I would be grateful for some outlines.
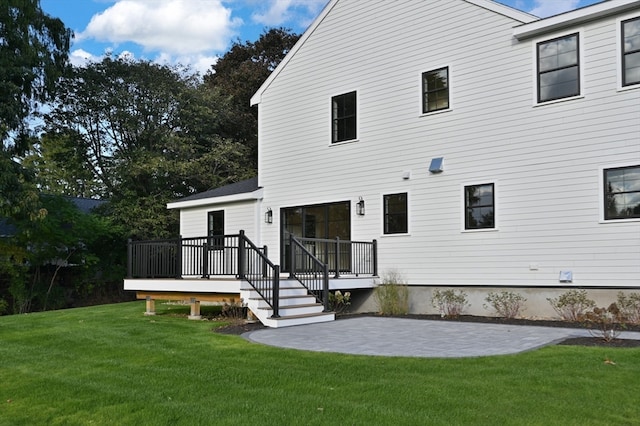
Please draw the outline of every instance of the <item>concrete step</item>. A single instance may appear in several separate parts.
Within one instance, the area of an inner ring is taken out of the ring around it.
[[[287,316],[287,317],[282,316],[279,318],[267,318],[262,322],[266,326],[274,328],[285,327],[300,325],[333,321],[335,320],[335,313],[331,312],[332,313],[308,314]]]

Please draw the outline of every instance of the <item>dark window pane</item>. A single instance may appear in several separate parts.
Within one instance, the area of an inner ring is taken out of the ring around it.
[[[623,53],[622,57],[623,61],[623,80],[622,84],[625,86],[640,83],[640,18],[636,18],[623,23]]]
[[[383,200],[384,204],[384,234],[407,233],[408,231],[408,220],[407,197],[407,193],[402,193],[398,194],[385,195]]]
[[[466,211],[465,224],[465,229],[495,228],[494,211],[494,188],[493,184],[484,184],[482,185],[465,186],[465,207]]]
[[[337,142],[354,139],[356,138],[356,92],[352,92],[347,94],[336,96],[332,98],[332,142]]]
[[[449,108],[448,74],[448,67],[423,73],[423,113]]]
[[[224,248],[224,210],[208,212],[208,237],[215,237],[217,238],[210,238],[208,242],[211,248],[216,249],[220,249]]]
[[[578,44],[578,35],[572,35],[549,41],[538,44],[538,101],[541,102],[573,96],[580,95]]]
[[[610,169],[604,171],[605,219],[617,219],[640,218],[640,166]]]

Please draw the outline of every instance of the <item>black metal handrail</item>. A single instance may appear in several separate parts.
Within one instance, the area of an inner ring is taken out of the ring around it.
[[[329,272],[333,274],[336,279],[343,275],[368,275],[377,276],[377,241],[359,241],[341,240],[340,238],[330,239],[307,238],[295,237],[298,242],[306,248],[309,253],[327,265]]]
[[[289,267],[290,278],[298,281],[306,288],[308,292],[316,297],[316,300],[322,304],[325,312],[329,312],[329,284],[328,265],[308,250],[303,243],[291,234],[289,235],[290,263]]]
[[[245,236],[244,231],[240,231],[239,240],[239,251],[240,255],[239,264],[240,267],[238,272],[239,278],[244,280],[251,285],[254,289],[273,310],[272,318],[279,318],[279,292],[280,266],[272,263],[268,258],[263,249],[259,248]]]

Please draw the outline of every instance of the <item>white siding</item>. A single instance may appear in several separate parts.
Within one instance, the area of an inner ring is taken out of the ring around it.
[[[215,204],[199,207],[180,209],[180,233],[183,238],[200,237],[207,236],[207,224],[208,212],[215,211],[224,210],[225,228],[225,234],[238,234],[240,230],[244,230],[246,234],[254,243],[259,244],[260,223],[257,219],[259,214],[258,211],[260,203],[256,201],[248,201],[225,204]]]
[[[516,21],[461,0],[410,1],[340,0],[264,92],[260,108],[260,183],[265,189],[264,203],[274,210],[274,224],[263,226],[262,236],[274,259],[278,259],[279,208],[352,199],[352,240],[379,239],[379,270],[398,269],[413,284],[442,285],[499,285],[558,286],[559,270],[573,270],[575,286],[640,286],[640,221],[600,223],[600,168],[621,164],[640,164],[640,89],[617,91],[616,16],[608,17],[564,32],[581,32],[583,96],[573,100],[535,106],[535,40],[516,41],[512,35]],[[484,232],[464,232],[462,185],[495,182],[497,195],[496,230]],[[331,96],[357,90],[358,112],[358,141],[331,146]],[[448,65],[451,82],[451,111],[421,116],[421,73]],[[382,194],[408,191],[410,195],[410,235],[382,236]],[[183,212],[182,234],[195,231],[195,211]],[[444,172],[435,176],[428,173],[430,159],[444,156]],[[366,201],[366,217],[356,217],[354,205],[360,195]],[[411,170],[411,180],[402,180],[404,170]]]

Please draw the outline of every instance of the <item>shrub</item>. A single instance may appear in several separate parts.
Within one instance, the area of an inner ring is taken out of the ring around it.
[[[0,315],[4,315],[8,310],[9,305],[7,301],[5,299],[1,298],[0,299]]]
[[[345,312],[350,304],[351,292],[345,292],[344,294],[339,290],[329,294],[329,305],[331,310],[338,314]]]
[[[625,296],[623,292],[619,292],[617,298],[617,304],[619,308],[622,315],[627,323],[636,324],[640,324],[640,293],[632,293],[627,296]]]
[[[457,317],[462,314],[463,310],[468,306],[467,301],[467,294],[460,290],[442,290],[436,289],[433,294],[432,301],[432,305],[439,310],[441,317]]]
[[[518,316],[523,308],[527,299],[517,293],[504,291],[499,293],[490,292],[485,300],[496,312],[500,316],[506,318],[514,318]],[[488,309],[487,305],[484,305],[485,309]]]
[[[558,297],[554,299],[548,297],[547,299],[555,311],[566,321],[578,321],[580,318],[587,310],[596,306],[595,302],[592,300],[587,298],[587,294],[586,290],[569,290]]]
[[[594,307],[590,310],[580,315],[580,320],[595,326],[595,328],[590,328],[589,332],[595,337],[601,338],[608,343],[618,337],[621,331],[620,329],[625,327],[623,315],[616,304],[617,303],[613,303],[607,308]]]
[[[374,297],[378,306],[380,314],[385,315],[405,315],[409,312],[408,289],[406,283],[401,274],[396,271],[392,271],[383,275],[383,282],[374,289]]]
[[[246,304],[243,303],[243,299],[239,299],[238,301],[234,298],[230,298],[230,301],[223,300],[223,304],[221,314],[222,317],[234,323],[242,322],[246,319],[247,315],[247,309]]]

